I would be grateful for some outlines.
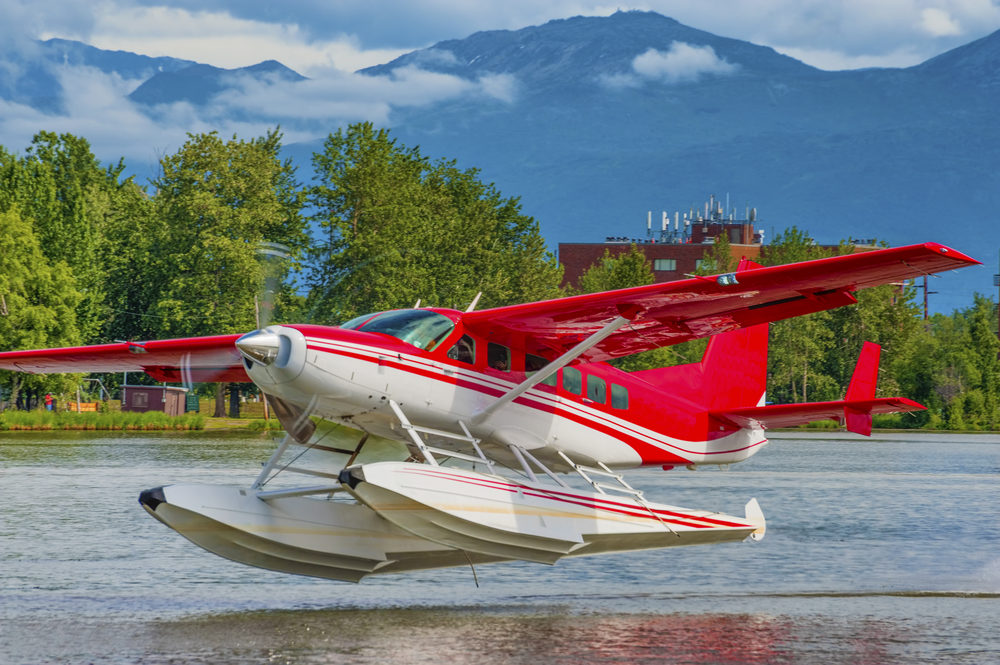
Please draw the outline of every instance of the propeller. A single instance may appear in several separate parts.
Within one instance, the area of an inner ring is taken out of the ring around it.
[[[290,258],[290,248],[284,244],[272,242],[261,242],[257,250],[257,254],[261,259],[264,278],[261,293],[255,296],[255,314],[257,329],[262,329],[267,327],[273,319],[276,293],[280,286],[282,277],[288,270],[288,262]]]

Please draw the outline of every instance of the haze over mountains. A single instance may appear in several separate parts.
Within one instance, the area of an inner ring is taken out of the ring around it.
[[[537,218],[549,243],[603,240],[605,236],[644,236],[647,211],[686,210],[714,194],[742,212],[746,205],[755,206],[768,237],[792,224],[808,230],[821,242],[877,237],[896,245],[933,239],[946,242],[994,266],[1000,235],[994,215],[1000,206],[1000,32],[908,68],[824,72],[767,48],[694,29],[653,12],[622,12],[603,18],[575,17],[520,30],[483,32],[409,53],[389,63],[335,80],[305,79],[279,63],[268,62],[239,70],[224,70],[175,58],[149,58],[57,40],[38,44],[34,53],[25,53],[0,76],[0,97],[52,114],[73,105],[53,67],[77,63],[132,82],[122,104],[132,104],[156,123],[182,112],[210,122],[279,124],[295,142],[287,147],[308,181],[309,157],[328,133],[348,122],[367,118],[390,127],[399,139],[433,157],[457,158],[461,166],[476,166],[506,194],[521,196],[525,211]],[[935,307],[946,310],[970,302],[969,291],[992,292],[991,267],[936,281]]]

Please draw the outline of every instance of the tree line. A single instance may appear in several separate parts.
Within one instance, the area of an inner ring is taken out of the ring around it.
[[[481,291],[483,307],[558,296],[562,269],[546,247],[535,220],[521,213],[520,202],[482,181],[476,169],[460,169],[453,160],[433,160],[398,143],[387,131],[362,122],[332,133],[313,157],[314,182],[299,182],[294,164],[281,158],[282,136],[278,130],[253,139],[224,138],[215,133],[190,134],[177,152],[160,158],[158,174],[144,185],[125,175],[124,161],[104,166],[93,154],[86,139],[69,134],[38,133],[20,156],[0,146],[0,345],[4,350],[104,343],[113,341],[245,332],[273,321],[336,324],[366,312],[424,304],[465,308]],[[27,375],[6,372],[0,378],[7,400],[16,403],[18,396],[75,390],[78,378],[53,375]]]
[[[127,175],[124,161],[102,165],[83,137],[41,131],[19,155],[0,145],[0,345],[4,350],[104,343],[113,341],[245,332],[270,322],[339,323],[366,312],[424,304],[465,309],[481,292],[480,308],[652,282],[652,269],[639,251],[602,259],[573,287],[561,289],[562,269],[546,247],[535,219],[523,214],[518,198],[503,195],[475,169],[462,169],[452,160],[433,160],[369,123],[358,123],[331,133],[312,158],[313,181],[300,182],[294,163],[281,157],[282,136],[278,129],[252,139],[224,138],[213,132],[189,135],[177,152],[161,157],[157,175],[144,184]],[[862,292],[858,306],[793,319],[771,326],[770,394],[775,401],[834,399],[842,393],[863,339],[883,344],[882,387],[887,393],[907,395],[930,406],[929,411],[893,425],[993,429],[998,423],[996,311],[993,302],[978,295],[970,308],[923,322],[914,303],[913,287],[883,287]],[[75,390],[79,377],[0,372],[0,398]],[[821,252],[804,233],[793,227],[768,246],[764,261],[773,264],[813,258]],[[621,360],[626,370],[696,360],[701,348],[695,342]],[[704,271],[721,272],[731,269],[724,239],[707,254]]]
[[[878,396],[906,396],[929,407],[921,412],[875,416],[875,426],[890,428],[917,428],[984,431],[1000,429],[1000,372],[997,306],[992,299],[975,293],[972,305],[948,315],[937,313],[925,320],[916,300],[917,290],[913,284],[886,285],[857,292],[855,305],[775,322],[769,326],[768,401],[778,403],[843,399],[864,340],[882,345]],[[635,247],[616,256],[608,253],[580,278],[578,290],[584,293],[654,282],[654,275],[648,261],[639,249]],[[846,242],[834,249],[821,247],[804,231],[791,226],[762,249],[760,264],[777,265],[853,252],[854,248]],[[614,361],[624,369],[632,370],[699,361],[707,340],[698,340]],[[725,273],[736,269],[726,237],[722,236],[707,250],[699,274]]]

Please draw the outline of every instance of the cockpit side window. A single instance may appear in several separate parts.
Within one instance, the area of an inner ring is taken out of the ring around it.
[[[389,335],[424,350],[432,350],[451,333],[455,325],[451,319],[441,314],[427,310],[394,310],[379,314],[355,328],[363,332],[375,332]],[[340,327],[345,327],[358,320],[355,319]]]
[[[447,351],[447,357],[460,362],[472,365],[475,361],[475,340],[468,335],[464,335]]]

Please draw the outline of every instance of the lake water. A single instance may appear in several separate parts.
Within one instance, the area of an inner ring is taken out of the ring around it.
[[[573,559],[550,566],[522,563],[478,566],[478,589],[468,567],[371,578],[357,585],[285,575],[242,566],[204,552],[146,514],[136,501],[140,490],[178,481],[249,485],[274,445],[268,438],[205,435],[75,435],[19,433],[0,436],[0,663],[400,663],[623,663],[970,663],[1000,663],[1000,436],[877,435],[873,440],[781,435],[753,459],[727,470],[633,471],[627,477],[654,501],[741,514],[746,500],[756,495],[769,521],[764,541]]]

